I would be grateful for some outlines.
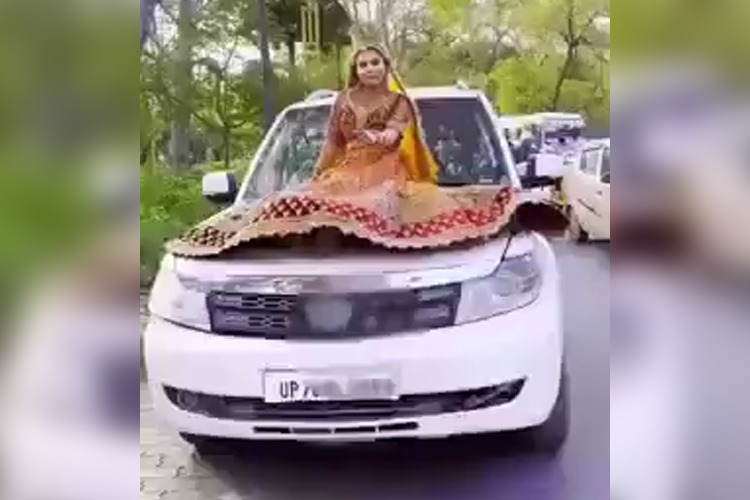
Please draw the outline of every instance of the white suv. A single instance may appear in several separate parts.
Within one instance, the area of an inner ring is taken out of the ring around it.
[[[555,453],[563,444],[568,430],[567,381],[564,374],[561,299],[556,258],[548,241],[535,232],[517,231],[487,241],[441,250],[394,252],[374,247],[353,249],[332,255],[273,251],[249,248],[211,260],[165,257],[151,294],[149,325],[145,331],[145,357],[155,412],[200,449],[222,438],[313,442],[364,441],[394,438],[439,438],[456,435],[523,430],[535,448]],[[491,105],[480,92],[453,88],[429,88],[410,91],[420,110],[427,139],[444,168],[440,179],[445,186],[473,183],[520,185],[507,142],[494,129]],[[210,174],[204,181],[204,192],[214,199],[231,196],[235,205],[252,202],[270,191],[305,181],[311,175],[334,96],[317,96],[283,111],[259,150],[239,191],[228,174]],[[333,325],[338,310],[350,313],[347,325]],[[443,148],[442,137],[453,147]]]

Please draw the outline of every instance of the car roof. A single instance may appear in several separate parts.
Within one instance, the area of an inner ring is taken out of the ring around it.
[[[552,112],[540,112],[527,116],[535,117],[543,119],[569,119],[574,120],[582,118],[582,115],[578,113]]]
[[[498,115],[500,124],[509,128],[515,128],[524,127],[528,125],[540,125],[547,121],[557,122],[564,121],[574,122],[581,125],[585,125],[585,119],[581,114],[573,113],[543,112],[539,113],[522,115]]]
[[[478,90],[457,88],[459,87],[444,86],[446,87],[413,87],[407,88],[407,93],[412,99],[419,100],[424,99],[457,98],[478,99],[483,93]],[[339,92],[331,90],[318,90],[311,94],[304,100],[291,105],[288,109],[301,109],[328,105],[332,105],[338,96]]]
[[[587,146],[597,146],[610,147],[610,138],[605,138],[603,139],[594,139],[587,141]]]

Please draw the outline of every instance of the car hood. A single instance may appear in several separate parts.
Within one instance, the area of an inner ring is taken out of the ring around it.
[[[533,251],[539,235],[520,235],[513,238],[508,248],[508,237],[500,237],[468,247],[397,253],[381,249],[359,250],[328,256],[312,254],[281,254],[277,251],[247,251],[224,259],[193,259],[173,257],[174,268],[181,280],[205,285],[212,290],[234,288],[250,289],[259,293],[293,293],[325,289],[356,291],[390,288],[410,288],[442,285],[487,276],[496,269],[507,246],[509,258]]]

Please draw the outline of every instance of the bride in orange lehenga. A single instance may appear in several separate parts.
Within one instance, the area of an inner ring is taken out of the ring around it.
[[[246,243],[263,239],[308,234],[324,228],[361,238],[382,246],[398,249],[440,247],[468,240],[496,235],[508,222],[516,205],[513,189],[502,186],[475,186],[443,188],[437,186],[437,167],[420,131],[417,110],[392,70],[390,60],[380,48],[369,46],[357,51],[353,56],[349,87],[339,95],[331,114],[326,141],[322,149],[313,179],[300,188],[272,193],[251,206],[233,210],[197,227],[167,246],[172,253],[185,256],[211,256]],[[397,91],[389,90],[389,76],[396,85]]]

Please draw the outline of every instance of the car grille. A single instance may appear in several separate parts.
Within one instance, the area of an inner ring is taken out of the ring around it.
[[[170,401],[182,410],[220,419],[252,421],[362,421],[398,418],[411,418],[482,409],[509,403],[519,395],[525,384],[525,379],[517,379],[503,384],[476,389],[442,393],[403,396],[395,401],[353,401],[305,402],[274,404],[266,403],[260,398],[232,397],[202,394],[165,386],[165,392]]]
[[[347,339],[426,329],[447,327],[454,325],[461,294],[460,284],[420,289],[342,295],[280,295],[213,292],[208,295],[207,304],[211,320],[212,332],[219,334],[272,339]]]

